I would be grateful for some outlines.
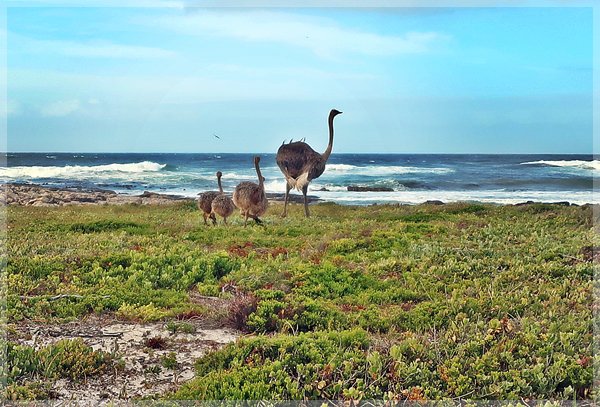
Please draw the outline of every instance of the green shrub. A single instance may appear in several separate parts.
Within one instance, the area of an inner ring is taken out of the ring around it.
[[[97,375],[105,372],[113,365],[113,361],[109,354],[99,351],[95,351],[80,339],[64,339],[36,350],[32,347],[8,342],[6,346],[6,360],[5,371],[6,382],[5,397],[10,400],[36,400],[48,398],[52,382],[57,379],[64,378],[73,381],[85,380],[88,376]]]

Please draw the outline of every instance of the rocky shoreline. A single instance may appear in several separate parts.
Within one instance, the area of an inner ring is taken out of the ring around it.
[[[144,191],[141,195],[130,195],[120,194],[112,190],[94,189],[58,188],[32,184],[7,183],[0,186],[0,205],[37,206],[95,205],[103,205],[107,204],[114,205],[132,204],[145,205],[160,205],[171,204],[175,202],[192,202],[195,198]],[[267,193],[268,199],[273,202],[284,202],[284,193]],[[303,203],[302,194],[292,193],[289,196],[289,202]],[[444,202],[437,200],[428,200],[422,204],[429,205],[444,205]],[[308,201],[312,203],[323,201],[316,196],[308,195]],[[551,204],[566,206],[579,206],[573,203],[562,201]],[[515,204],[517,206],[536,204],[534,200]]]
[[[128,204],[151,205],[158,205],[171,204],[177,201],[193,201],[193,198],[150,192],[146,191],[139,195],[129,195],[119,194],[112,190],[96,189],[88,189],[62,188],[48,187],[35,184],[26,184],[6,183],[0,190],[0,205],[39,206],[91,205],[105,204],[118,205]],[[285,194],[274,194],[268,193],[267,197],[273,201],[283,201]],[[302,196],[295,194],[290,194],[290,202],[302,202]],[[309,202],[319,201],[319,197],[309,196]]]

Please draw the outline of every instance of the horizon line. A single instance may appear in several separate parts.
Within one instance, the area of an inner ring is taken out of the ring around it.
[[[439,152],[336,152],[332,152],[332,155],[410,155],[585,155],[600,156],[600,152],[578,152],[574,153],[570,152],[565,153],[547,152],[499,152],[495,153],[491,152],[451,152],[447,153]],[[0,154],[8,155],[9,154],[141,154],[230,154],[244,155],[260,154],[278,154],[275,152],[155,152],[131,152],[89,151],[0,151]]]

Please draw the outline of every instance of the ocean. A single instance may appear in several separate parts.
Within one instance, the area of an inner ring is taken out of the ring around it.
[[[346,204],[398,203],[415,204],[430,200],[440,200],[444,202],[471,201],[502,203],[517,203],[531,200],[542,202],[568,201],[575,204],[598,203],[598,197],[592,192],[599,184],[595,176],[600,174],[600,162],[591,155],[537,155],[413,154],[332,154],[324,174],[310,184],[309,193],[323,200]],[[126,194],[137,194],[148,191],[194,197],[201,191],[217,189],[215,171],[222,171],[224,191],[232,191],[240,181],[257,181],[251,154],[178,154],[112,153],[7,153],[5,167],[0,167],[0,182],[34,183],[47,186],[89,189],[96,188],[107,189]],[[285,192],[285,179],[276,164],[274,154],[260,154],[266,192]],[[385,192],[348,192],[348,186],[377,187],[392,188]]]

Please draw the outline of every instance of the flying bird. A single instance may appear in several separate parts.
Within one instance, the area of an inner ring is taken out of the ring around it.
[[[218,139],[221,139],[219,136],[213,133],[213,136]]]
[[[329,135],[329,142],[327,148],[323,154],[320,154],[311,148],[307,143],[300,141],[286,144],[282,144],[278,150],[276,160],[278,166],[284,175],[286,180],[286,190],[283,217],[287,216],[287,206],[290,190],[294,188],[303,193],[305,214],[306,218],[310,216],[307,200],[307,196],[308,186],[311,181],[321,176],[325,169],[325,165],[332,151],[334,132],[333,121],[336,116],[343,113],[335,109],[331,109],[328,119]]]

